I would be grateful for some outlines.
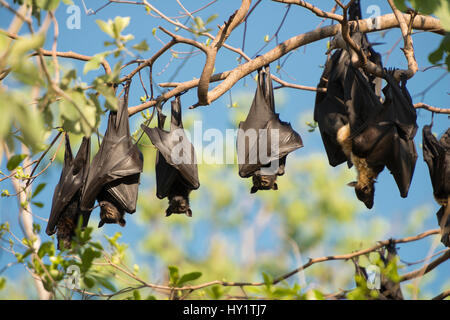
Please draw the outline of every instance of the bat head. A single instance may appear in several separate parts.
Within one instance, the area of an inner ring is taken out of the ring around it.
[[[355,189],[355,193],[358,199],[364,203],[369,210],[373,207],[374,201],[375,188],[374,183],[364,184],[360,184],[355,181],[348,184],[348,186],[356,188]]]
[[[256,174],[252,176],[253,185],[251,189],[251,193],[255,193],[259,190],[278,190],[278,187],[276,181],[277,175],[264,175]]]
[[[105,223],[112,224],[116,223],[123,227],[126,225],[126,222],[123,217],[124,217],[125,212],[117,207],[109,201],[104,200],[99,202],[100,210],[100,221],[98,227],[102,227]]]
[[[177,214],[181,214],[183,213],[187,215],[188,217],[192,217],[192,212],[189,205],[189,198],[181,195],[175,195],[172,197],[170,197],[169,202],[169,206],[166,210],[166,216],[170,216],[173,213]]]

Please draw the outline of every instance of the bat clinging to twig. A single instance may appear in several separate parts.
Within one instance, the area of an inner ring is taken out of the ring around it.
[[[192,216],[192,211],[189,204],[189,195],[191,191],[199,188],[198,170],[196,162],[195,151],[193,146],[186,136],[183,126],[181,112],[180,99],[178,95],[175,100],[171,102],[171,124],[169,133],[163,129],[164,125],[165,117],[158,109],[158,128],[150,128],[145,125],[140,126],[149,137],[151,141],[158,150],[157,152],[155,169],[156,169],[157,196],[160,200],[166,197],[169,199],[169,206],[166,211],[166,216],[170,216],[172,213],[181,214],[183,213],[190,217]]]
[[[450,247],[450,211],[449,207],[450,189],[450,128],[443,134],[439,141],[436,138],[431,131],[431,126],[429,125],[423,127],[423,157],[428,166],[433,189],[433,193],[436,200],[441,207],[437,214],[438,222],[441,227],[441,233],[442,235],[441,242],[448,247]]]
[[[124,212],[133,213],[136,211],[136,206],[140,176],[143,166],[143,157],[138,147],[134,144],[130,135],[127,105],[128,99],[128,93],[126,90],[125,97],[119,100],[119,106],[117,112],[110,111],[107,129],[98,152],[93,159],[90,168],[83,194],[81,206],[85,209],[92,208],[96,199],[99,202],[101,210],[99,228],[105,223],[117,223],[124,227],[125,221],[123,218]]]
[[[52,208],[46,231],[49,236],[57,232],[58,245],[58,249],[71,248],[71,241],[78,223],[79,218],[82,217],[82,226],[85,227],[89,220],[90,210],[81,211],[80,206],[80,200],[82,191],[87,175],[89,169],[90,153],[90,138],[84,137],[75,159],[73,157],[69,137],[66,132],[65,139],[65,148],[64,163],[59,182],[55,188],[52,203]]]
[[[348,70],[346,80],[349,86],[346,86],[345,101],[349,114],[349,124],[343,128],[341,143],[345,152],[349,155],[358,172],[358,181],[350,184],[355,187],[355,192],[359,200],[363,201],[368,208],[372,208],[374,196],[376,179],[385,166],[389,169],[395,180],[402,197],[407,197],[417,158],[417,154],[413,140],[417,131],[416,112],[406,86],[406,79],[402,81],[401,87],[392,75],[394,71],[385,72],[386,86],[383,90],[386,99],[382,105],[379,98],[371,88],[365,76],[358,70],[352,67]]]
[[[239,175],[244,178],[252,177],[253,185],[251,189],[251,193],[255,193],[259,190],[277,190],[276,177],[284,174],[285,168],[286,158],[289,153],[303,146],[302,140],[299,134],[295,132],[289,123],[281,121],[275,110],[272,82],[270,74],[269,66],[265,66],[258,71],[258,81],[256,93],[250,110],[245,121],[240,123],[237,140],[239,171]]]

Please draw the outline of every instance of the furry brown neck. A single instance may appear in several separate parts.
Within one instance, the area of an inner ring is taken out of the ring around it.
[[[352,162],[355,166],[357,171],[358,176],[357,187],[363,187],[374,183],[378,175],[375,171],[370,168],[366,160],[366,159],[358,157],[352,153],[352,143],[350,138],[350,130],[349,123],[339,129],[337,133],[337,141],[342,147],[344,153]]]

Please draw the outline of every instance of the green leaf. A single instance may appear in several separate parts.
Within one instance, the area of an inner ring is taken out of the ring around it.
[[[51,241],[42,243],[38,251],[38,255],[41,259],[42,258],[46,255],[50,257],[55,255],[55,248],[53,242],[49,242]]]
[[[18,154],[20,155],[15,155],[11,157],[8,161],[7,165],[7,169],[11,171],[17,168],[20,164],[27,156],[26,154]]]
[[[206,24],[208,24],[215,20],[217,17],[218,19],[218,14],[215,14],[211,15],[211,16],[207,18]]]
[[[31,203],[39,208],[43,208],[44,206],[45,205],[41,202],[33,202]]]
[[[140,43],[133,46],[133,50],[134,49],[141,52],[148,51],[149,49],[149,47],[145,39],[144,40],[140,42]]]
[[[2,290],[6,285],[6,278],[2,277],[0,277],[0,290]]]
[[[44,45],[45,41],[45,37],[42,33],[38,33],[31,36],[26,36],[22,37],[15,41],[11,49],[9,56],[9,63],[14,66],[18,65],[20,66],[25,61],[24,57],[29,51],[36,50]]]
[[[8,190],[7,189],[3,189],[5,190],[2,190],[1,197],[6,197],[10,196],[10,194]]]
[[[269,275],[264,272],[262,272],[262,274],[264,281],[265,284],[267,289],[271,289],[269,288],[271,287],[273,283],[273,279]]]
[[[84,274],[85,273],[90,269],[95,258],[99,258],[101,255],[101,253],[91,248],[86,248],[86,250],[80,255],[81,261],[81,270]]]
[[[91,288],[95,285],[95,280],[89,277],[85,277],[84,276],[83,281],[86,286],[86,287]]]
[[[1,115],[0,120],[0,139],[1,139],[6,135],[7,135],[10,129],[12,114],[11,106],[6,103],[2,103],[1,105],[0,103],[0,111]],[[7,99],[5,98],[4,98],[2,93],[0,91],[0,101],[4,101]]]
[[[179,271],[177,267],[175,266],[168,266],[169,272],[169,277],[170,283],[174,285],[178,282],[179,276]]]
[[[440,6],[439,7],[435,9],[434,13],[440,20],[442,26],[446,31],[450,31],[450,1],[441,0],[440,2]]]
[[[90,60],[86,62],[83,69],[83,73],[85,74],[92,70],[96,70],[100,68],[101,63],[105,58],[105,57],[109,55],[109,52],[102,52],[104,53],[99,53],[93,56]]]
[[[134,290],[133,292],[133,296],[134,300],[141,300],[141,296],[139,291],[138,290]]]
[[[59,5],[59,1],[61,0],[35,0],[36,6],[44,10],[50,11],[51,10],[55,10]]]
[[[177,286],[181,286],[185,283],[191,281],[193,281],[201,277],[202,275],[202,273],[200,272],[193,272],[185,274],[179,279],[179,280],[177,284],[179,285]]]
[[[205,25],[201,17],[198,16],[194,18],[195,23],[199,31],[202,31],[203,30]]]
[[[115,38],[115,35],[113,29],[113,25],[111,20],[109,20],[106,22],[98,19],[96,22],[99,27],[104,33],[108,34],[111,38]]]
[[[129,25],[130,21],[130,17],[123,17],[117,16],[114,21],[113,28],[116,40],[119,37],[121,32]]]
[[[403,0],[394,0],[395,6],[401,11],[405,11],[407,10],[407,6],[405,5],[405,1]]]
[[[93,275],[92,277],[101,285],[112,292],[116,292],[117,290],[113,283],[112,283],[106,278],[99,276]]]
[[[42,183],[38,185],[32,195],[32,198],[36,197],[46,186],[48,184],[44,183]]]

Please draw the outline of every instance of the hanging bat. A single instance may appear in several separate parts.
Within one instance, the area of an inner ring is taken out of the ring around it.
[[[283,175],[285,171],[286,158],[289,153],[304,146],[302,140],[299,134],[295,132],[289,123],[281,121],[275,110],[272,82],[270,75],[269,65],[258,70],[258,81],[257,88],[254,99],[248,114],[246,120],[240,123],[237,140],[239,175],[243,178],[252,177],[253,185],[251,189],[251,193],[255,193],[259,190],[277,190],[278,188],[276,181],[277,176]]]
[[[349,56],[343,49],[338,50],[330,57],[325,65],[325,69],[318,84],[318,88],[327,88],[326,93],[318,91],[316,95],[314,114],[314,119],[318,124],[319,129],[321,136],[330,165],[334,167],[346,162],[351,168],[351,162],[349,156],[345,154],[341,145],[338,141],[338,131],[349,123],[348,114],[344,101],[344,84],[345,76],[348,66],[349,60]]]
[[[59,182],[55,188],[52,201],[52,206],[50,215],[46,230],[47,235],[52,235],[57,233],[58,245],[58,249],[70,248],[72,238],[75,234],[75,230],[78,224],[80,217],[82,217],[82,227],[87,226],[90,213],[90,210],[80,210],[80,203],[81,193],[85,182],[89,168],[90,154],[90,138],[84,137],[75,159],[73,157],[69,137],[66,132],[65,139],[65,148],[64,163]]]
[[[385,274],[385,272],[381,272],[380,277],[380,288],[376,289],[378,293],[376,300],[404,300],[401,288],[399,283],[394,281]],[[395,263],[395,259],[397,258],[397,254],[395,244],[392,240],[385,248],[385,249],[378,252],[381,260],[383,264],[383,269],[389,268],[389,264]],[[355,271],[356,275],[361,277],[365,281],[371,281],[367,273],[366,268],[360,266],[356,259],[352,259],[354,263],[355,267]],[[373,297],[367,297],[368,299],[373,300]]]
[[[424,161],[427,163],[433,188],[433,193],[436,201],[441,207],[437,214],[438,222],[442,230],[442,236],[441,241],[445,246],[450,247],[450,208],[449,204],[450,190],[450,128],[443,134],[439,141],[437,139],[431,132],[432,125],[426,125],[423,129],[423,153]]]
[[[366,207],[371,209],[373,205],[376,179],[385,166],[389,169],[395,180],[402,197],[407,197],[417,158],[417,154],[413,140],[417,131],[416,112],[406,86],[406,79],[402,80],[401,88],[393,76],[394,70],[384,72],[387,85],[383,90],[385,97],[383,105],[368,82],[367,78],[358,70],[352,67],[347,71],[346,82],[345,101],[349,115],[349,124],[340,129],[338,139],[346,153],[350,153],[350,157],[358,172],[358,181],[348,184],[354,188],[358,199],[365,203]]]
[[[348,128],[344,128],[349,122],[349,112],[344,100],[344,88],[350,84],[346,79],[347,71],[351,62],[351,57],[347,51],[343,49],[337,49],[327,61],[322,75],[317,88],[327,88],[326,93],[318,91],[315,100],[314,119],[318,124],[321,136],[330,165],[334,167],[346,162],[350,168],[352,165],[348,148],[343,148],[342,143],[345,139]],[[382,67],[381,55],[374,51],[365,34],[356,31],[352,36],[353,41],[361,47],[372,62]],[[364,74],[371,87],[375,92],[377,96],[381,96],[381,78],[379,78]],[[349,14],[350,20],[358,20],[361,16],[361,12],[359,0],[351,5]]]
[[[164,125],[165,117],[158,109],[158,128],[150,128],[143,124],[141,127],[150,139],[152,143],[157,149],[155,170],[156,168],[157,196],[160,200],[167,197],[169,201],[169,206],[166,210],[166,216],[173,214],[185,214],[191,218],[192,212],[190,208],[189,199],[190,192],[199,188],[198,170],[196,160],[194,147],[187,138],[183,127],[180,100],[179,95],[171,102],[171,124],[169,133],[163,129]]]
[[[138,147],[134,144],[130,135],[128,113],[127,107],[128,101],[128,92],[124,97],[119,100],[119,104],[117,112],[110,112],[109,116],[107,129],[99,149],[92,161],[84,190],[82,196],[81,207],[85,210],[92,208],[96,199],[100,206],[100,219],[99,228],[105,223],[116,223],[122,226],[126,223],[124,219],[125,212],[130,213],[135,213],[138,194],[138,190],[140,179],[140,174],[143,168],[143,156]]]

